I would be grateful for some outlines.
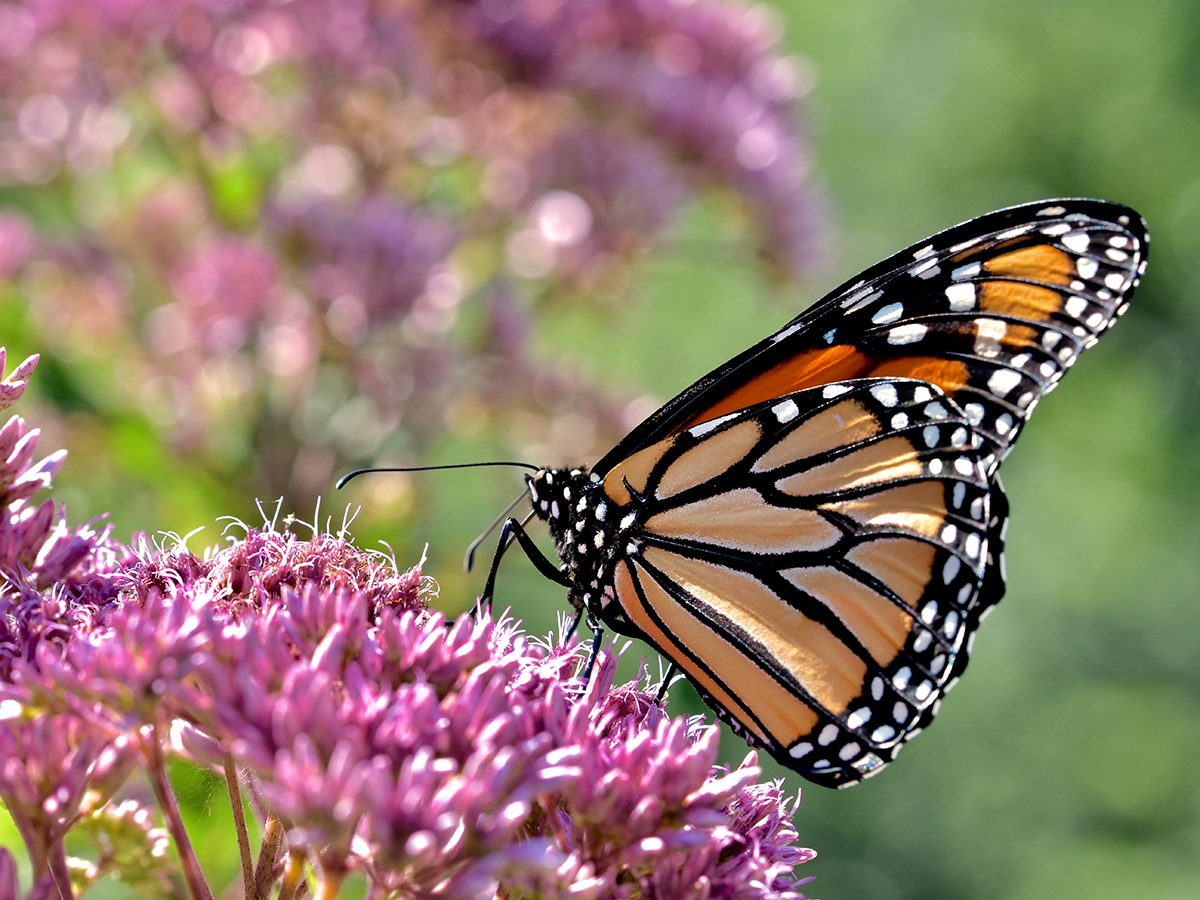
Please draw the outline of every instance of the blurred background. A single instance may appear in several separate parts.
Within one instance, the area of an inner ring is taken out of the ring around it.
[[[851,4],[637,0],[174,0],[42,0],[0,7],[0,345],[44,357],[20,413],[43,429],[42,448],[71,451],[55,491],[75,523],[106,514],[117,536],[201,528],[194,549],[220,540],[220,515],[260,522],[256,498],[311,522],[362,505],[352,530],[365,546],[387,541],[404,565],[427,553],[446,610],[468,606],[483,576],[461,572],[463,548],[520,489],[519,475],[501,470],[374,477],[334,495],[331,483],[351,466],[512,458],[551,464],[590,462],[658,404],[867,265],[932,232],[995,208],[1042,197],[1088,195],[1123,201],[1143,211],[1155,236],[1149,271],[1131,313],[1043,406],[1003,471],[1012,504],[1008,597],[983,628],[970,669],[933,726],[881,777],[846,793],[806,787],[796,825],[816,850],[814,897],[1194,897],[1200,876],[1200,540],[1200,304],[1200,8],[1187,0],[904,4],[880,0]],[[515,555],[502,570],[499,597],[540,633],[549,630],[564,598]],[[220,797],[199,786],[184,795],[196,820],[211,819],[211,871],[231,864]],[[676,712],[702,709],[682,687],[671,698]],[[730,761],[746,749],[727,735]]]

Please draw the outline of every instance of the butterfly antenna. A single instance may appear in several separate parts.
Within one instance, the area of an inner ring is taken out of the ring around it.
[[[473,565],[474,555],[479,547],[521,502],[527,497],[529,492],[527,487],[510,503],[506,507],[467,548],[464,560],[464,568],[466,572],[471,572]]]
[[[483,467],[497,466],[518,467],[538,471],[539,467],[529,463],[517,461],[486,461],[482,462],[404,467],[370,467],[353,470],[340,478],[336,484],[337,489],[343,488],[349,481],[363,474],[380,473],[393,473],[416,472]]]

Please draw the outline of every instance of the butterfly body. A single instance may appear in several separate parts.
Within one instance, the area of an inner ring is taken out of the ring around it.
[[[936,715],[942,697],[963,672],[978,623],[1004,594],[1002,553],[1008,506],[996,472],[1035,407],[1124,311],[1145,267],[1148,237],[1139,215],[1104,200],[1055,200],[995,212],[945,231],[877,264],[668,402],[589,469],[541,469],[528,479],[534,514],[548,522],[562,566],[542,569],[567,586],[570,603],[618,632],[644,639],[680,668],[710,705],[749,741],[816,783],[844,787],[878,771]]]

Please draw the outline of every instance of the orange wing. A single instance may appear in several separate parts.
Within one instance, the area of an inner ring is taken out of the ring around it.
[[[838,383],[792,393],[667,437],[614,467],[603,480],[602,491],[626,526],[609,593],[613,627],[645,637],[682,669],[697,688],[739,732],[815,782],[838,786],[855,782],[888,763],[946,688],[971,628],[987,561],[989,494],[978,441],[969,423],[934,387],[912,380],[878,379]]]

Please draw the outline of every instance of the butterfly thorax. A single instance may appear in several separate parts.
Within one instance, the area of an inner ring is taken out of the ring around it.
[[[612,599],[611,583],[612,569],[618,548],[619,515],[614,515],[614,506],[603,490],[602,481],[585,468],[541,469],[528,479],[534,513],[546,522],[562,564],[561,569],[570,581],[569,599],[574,608],[584,608],[601,615]]]

